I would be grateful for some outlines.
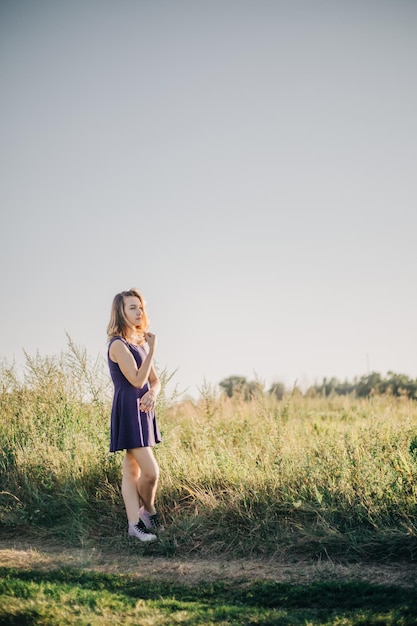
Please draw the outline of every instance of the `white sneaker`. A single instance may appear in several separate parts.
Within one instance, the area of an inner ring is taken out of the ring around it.
[[[140,521],[136,524],[132,523],[134,522],[129,522],[128,534],[129,536],[138,538],[141,541],[145,543],[150,543],[158,540],[156,535],[150,532],[145,528],[143,523]]]

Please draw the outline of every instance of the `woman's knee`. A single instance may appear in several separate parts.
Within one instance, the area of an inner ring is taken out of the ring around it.
[[[141,472],[141,480],[143,480],[149,483],[150,484],[154,484],[158,481],[159,475],[159,468],[157,464],[155,463],[154,465],[148,466],[142,469]]]
[[[128,478],[135,481],[139,478],[140,472],[139,466],[134,458],[131,454],[126,454],[125,458],[123,463],[122,472],[124,478]]]
[[[140,469],[140,474],[141,480],[144,480],[149,483],[153,484],[158,480],[159,476],[159,467],[157,461],[150,448],[140,448],[132,451],[132,457],[133,454]]]

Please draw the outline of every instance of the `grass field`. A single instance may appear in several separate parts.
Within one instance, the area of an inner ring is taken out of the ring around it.
[[[66,624],[92,625],[117,624],[136,624],[157,626],[177,624],[197,625],[228,624],[253,624],[318,625],[401,624],[405,626],[417,623],[417,591],[382,585],[373,585],[362,582],[325,582],[300,585],[270,581],[221,581],[190,586],[175,582],[160,581],[152,579],[67,569],[56,571],[19,570],[7,568],[0,570],[0,625],[11,626],[18,624],[40,624],[60,626]]]
[[[414,563],[417,557],[417,402],[385,395],[359,400],[352,397],[306,398],[296,391],[279,400],[266,394],[248,401],[238,397],[227,398],[205,384],[198,400],[161,398],[158,413],[164,440],[156,451],[162,471],[157,506],[168,528],[163,539],[147,549],[146,558],[275,559],[279,561]],[[4,364],[0,372],[0,526],[4,537],[51,537],[69,547],[106,548],[129,554],[125,517],[119,486],[122,454],[108,454],[108,431],[111,385],[100,363],[91,363],[84,351],[70,343],[67,353],[54,357],[28,357],[24,380],[18,380],[12,368]],[[32,621],[6,623],[106,623],[106,611],[124,613],[128,624],[138,620],[137,610],[152,612],[139,623],[237,623],[330,624],[417,623],[409,590],[398,591],[366,583],[317,583],[294,589],[264,581],[265,592],[252,581],[243,593],[244,583],[222,583],[211,592],[203,587],[173,587],[155,579],[145,583],[146,595],[136,595],[135,579],[103,578],[69,569],[63,572],[51,570],[44,582],[37,570],[12,570],[3,571],[3,614],[17,616],[33,607]],[[60,621],[53,622],[47,606],[61,607]],[[83,617],[74,622],[74,607],[80,605]],[[248,599],[272,597],[271,604]],[[330,602],[335,597],[337,612]]]

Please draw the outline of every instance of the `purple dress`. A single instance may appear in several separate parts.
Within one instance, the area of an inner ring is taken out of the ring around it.
[[[111,415],[110,440],[110,452],[140,447],[152,447],[162,440],[154,411],[144,412],[140,410],[140,399],[149,389],[148,381],[140,390],[133,386],[126,378],[121,371],[118,364],[113,362],[110,358],[108,349],[108,362],[111,376],[114,386],[114,394]],[[121,340],[129,348],[139,368],[146,356],[146,352],[143,347],[131,344],[121,337],[113,337],[109,343],[109,349],[114,340]]]

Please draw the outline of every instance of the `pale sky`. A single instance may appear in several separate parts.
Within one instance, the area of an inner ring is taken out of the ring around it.
[[[2,290],[0,355],[7,360],[24,361],[24,353],[57,354],[66,347],[66,331],[93,356],[106,355],[106,331],[113,294],[134,286],[144,292],[154,332],[158,335],[157,365],[172,372],[179,389],[196,395],[205,381],[214,385],[230,374],[262,379],[267,387],[273,382],[312,384],[329,375],[348,379],[374,371],[396,371],[417,377],[416,287],[417,167],[417,2],[413,0],[1,0],[0,7],[1,153],[1,219],[0,242]]]

